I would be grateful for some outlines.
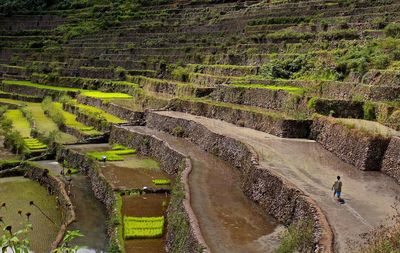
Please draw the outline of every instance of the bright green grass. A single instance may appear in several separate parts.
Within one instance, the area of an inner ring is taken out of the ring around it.
[[[30,150],[35,151],[40,150],[47,149],[48,146],[45,144],[36,139],[32,138],[28,138],[24,139],[25,146]]]
[[[152,180],[153,184],[158,185],[168,185],[170,184],[170,180],[168,179],[156,179]]]
[[[4,116],[8,119],[12,121],[12,125],[14,130],[18,131],[21,135],[23,137],[30,137],[31,129],[30,125],[28,121],[24,116],[21,110],[16,109],[14,110],[9,110],[6,112]]]
[[[123,150],[128,149],[126,146],[119,144],[115,144],[112,146],[112,150]]]
[[[28,107],[28,109],[32,114],[33,119],[35,122],[37,130],[41,133],[47,136],[50,132],[55,131],[59,130],[58,129],[57,125],[48,117],[44,114],[44,112],[40,103],[26,103]],[[69,143],[75,143],[77,142],[77,138],[69,134],[63,133],[64,132],[59,132],[59,133],[56,137],[56,142],[64,144]]]
[[[85,114],[85,112],[89,113],[98,114],[102,117],[104,117],[107,121],[108,122],[117,124],[126,123],[127,123],[127,121],[108,113],[96,107],[91,106],[77,103],[79,104],[75,104],[79,109],[83,113]]]
[[[162,237],[163,233],[164,225],[164,216],[158,217],[128,217],[124,216],[124,239],[154,238]]]
[[[129,99],[133,97],[129,95],[124,93],[107,93],[99,91],[82,91],[81,95],[85,96],[90,97],[101,99]]]
[[[248,88],[268,89],[271,90],[281,90],[286,91],[290,93],[301,95],[304,93],[304,89],[300,87],[286,86],[276,86],[272,85],[254,84],[232,84],[231,86],[235,87]]]
[[[4,79],[3,84],[10,85],[18,85],[25,86],[34,87],[42,89],[46,89],[59,91],[63,91],[67,92],[69,91],[74,92],[78,92],[82,89],[75,88],[65,87],[52,86],[34,83],[33,83],[29,81],[19,81],[9,80],[5,80]]]
[[[20,105],[24,103],[25,102],[6,98],[5,98],[0,98],[0,102],[3,103],[15,105]]]
[[[92,128],[94,127],[87,126],[81,123],[76,120],[76,115],[73,114],[63,110],[62,108],[62,104],[57,102],[55,102],[54,105],[60,109],[65,119],[65,124],[70,127],[77,129],[80,131],[84,132],[86,134],[93,136],[97,136],[102,134],[101,132],[94,129]]]
[[[124,159],[123,155],[135,154],[137,150],[133,149],[119,149],[117,150],[104,151],[100,151],[88,152],[87,154],[88,156],[100,161],[102,160],[103,156],[105,156],[107,161],[123,161]]]

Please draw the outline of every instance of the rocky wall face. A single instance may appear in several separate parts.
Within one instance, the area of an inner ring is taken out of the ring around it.
[[[322,99],[318,98],[315,102],[314,108],[315,112],[324,115],[328,115],[332,114],[331,116],[335,117],[348,118],[364,118],[363,102],[356,101],[342,100],[336,100]]]
[[[269,214],[275,217],[279,221],[285,224],[289,224],[296,221],[309,219],[313,222],[315,229],[314,239],[319,252],[332,252],[333,236],[330,226],[322,212],[316,204],[300,190],[274,173],[272,169],[261,167],[258,162],[258,156],[250,147],[237,140],[211,132],[205,127],[195,122],[183,119],[179,119],[152,113],[149,113],[147,119],[147,126],[159,130],[182,137],[187,138],[198,145],[204,150],[218,156],[240,170],[241,174],[241,187],[244,193],[252,200],[258,204]]]
[[[311,120],[291,120],[279,118],[272,115],[251,111],[241,110],[229,107],[218,106],[211,104],[199,102],[175,99],[169,103],[168,108],[169,110],[184,112],[200,116],[222,120],[236,125],[250,128],[261,131],[281,137],[294,138],[306,138],[309,134],[309,128],[311,124]]]
[[[22,94],[26,94],[38,97],[42,97],[50,96],[55,99],[59,98],[64,95],[68,95],[72,97],[76,97],[76,92],[69,92],[61,91],[46,89],[42,89],[34,87],[25,86],[17,85],[8,85],[2,84],[2,90],[6,92]]]
[[[214,92],[211,95],[212,99],[217,101],[231,103],[253,106],[276,110],[282,110],[286,109],[289,105],[290,99],[297,100],[294,95],[292,95],[287,92],[280,90],[260,89],[256,88],[252,89],[241,87],[221,86],[216,88]],[[300,98],[299,101],[295,104],[300,103]],[[305,108],[302,109],[305,110]]]
[[[400,183],[400,137],[392,137],[389,144],[383,159],[382,166],[382,172],[392,177],[397,180],[398,183]]]
[[[352,129],[343,124],[334,121],[326,117],[318,117],[312,122],[310,138],[315,140],[328,150],[332,152],[344,161],[357,167],[362,170],[380,170],[383,157],[389,143],[389,139],[382,136],[375,135],[364,132],[355,128]]]

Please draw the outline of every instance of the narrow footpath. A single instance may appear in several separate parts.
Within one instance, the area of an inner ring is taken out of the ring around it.
[[[349,252],[353,243],[361,240],[360,234],[369,231],[383,222],[387,222],[387,218],[395,213],[393,206],[396,201],[396,197],[400,195],[400,186],[391,178],[379,172],[364,172],[344,162],[314,141],[302,139],[289,139],[281,138],[248,128],[243,128],[218,120],[178,112],[165,111],[157,113],[162,115],[190,120],[200,123],[213,132],[239,140],[252,146],[259,155],[261,165],[273,169],[313,198],[325,213],[334,231],[337,252]],[[342,177],[343,185],[343,197],[346,203],[341,205],[333,198],[331,188],[338,174]]]
[[[277,235],[281,228],[272,217],[268,216],[256,205],[247,198],[242,192],[239,185],[239,176],[236,170],[220,159],[202,150],[197,146],[186,140],[161,132],[144,127],[126,126],[125,128],[133,132],[152,135],[164,140],[172,147],[178,151],[190,157],[192,164],[192,171],[189,177],[189,183],[191,191],[191,203],[195,214],[199,222],[200,228],[205,239],[212,252],[219,253],[245,253],[272,252],[277,243]]]

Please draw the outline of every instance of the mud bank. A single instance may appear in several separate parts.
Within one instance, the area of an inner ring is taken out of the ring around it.
[[[268,213],[284,224],[289,224],[302,219],[308,219],[312,220],[316,231],[314,235],[315,248],[317,252],[332,252],[333,236],[331,229],[323,213],[313,200],[307,196],[293,185],[282,178],[269,169],[260,166],[258,162],[258,157],[251,147],[237,140],[224,136],[212,132],[205,127],[192,121],[182,119],[172,118],[152,113],[149,113],[146,126],[180,136],[188,139],[198,145],[203,149],[223,159],[240,170],[241,176],[241,187],[244,193],[252,200],[258,204]]]
[[[392,137],[389,144],[385,154],[384,157],[382,164],[382,169],[381,167],[382,172],[396,179],[399,184],[400,184],[400,137]]]
[[[167,239],[167,252],[184,252],[193,253],[198,252],[202,249],[207,249],[207,246],[201,234],[197,219],[190,204],[190,190],[188,182],[188,177],[191,170],[191,163],[189,159],[179,152],[175,150],[162,140],[154,136],[135,133],[118,126],[113,126],[110,136],[110,143],[119,143],[138,150],[143,155],[149,156],[159,161],[162,169],[171,175],[176,175],[176,181],[171,198],[170,204],[167,211],[168,224]]]
[[[281,137],[294,138],[306,138],[309,134],[309,128],[312,122],[308,120],[303,120],[287,119],[264,113],[247,110],[242,110],[224,106],[218,106],[211,103],[178,99],[172,99],[168,106],[168,109],[175,111],[183,112],[215,119],[219,119],[236,125],[250,128],[261,131]]]
[[[315,140],[328,150],[332,152],[344,161],[357,167],[362,170],[380,170],[384,155],[389,143],[389,138],[378,135],[370,134],[364,131],[349,127],[326,117],[318,117],[315,118],[311,127],[311,131],[310,138]]]

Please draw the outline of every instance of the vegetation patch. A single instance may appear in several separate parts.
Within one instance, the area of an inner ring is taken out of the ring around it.
[[[125,158],[121,155],[126,155],[135,154],[137,150],[133,149],[125,148],[121,148],[119,149],[112,150],[106,151],[98,151],[88,152],[87,155],[99,161],[102,161],[104,156],[106,159],[106,161],[123,161],[124,159]]]
[[[152,184],[159,185],[168,185],[172,182],[168,179],[155,179],[151,181],[154,183]]]
[[[162,237],[164,228],[164,216],[158,217],[128,217],[124,216],[124,239],[132,239],[153,238],[157,238]]]
[[[232,84],[231,86],[235,87],[248,88],[268,89],[271,90],[280,90],[285,91],[289,93],[300,95],[303,95],[305,91],[305,89],[300,87],[286,86],[265,85],[262,84]]]
[[[99,91],[84,91],[80,94],[84,96],[91,97],[101,99],[131,99],[132,97],[133,96],[123,93],[107,93]]]
[[[24,140],[25,144],[29,150],[34,151],[42,150],[47,149],[48,146],[45,144],[34,138],[25,138]]]

